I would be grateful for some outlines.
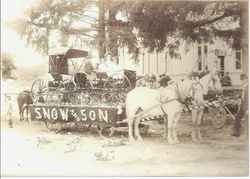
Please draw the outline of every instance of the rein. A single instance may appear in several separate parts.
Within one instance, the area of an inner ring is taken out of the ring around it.
[[[196,83],[192,83],[188,91],[188,95],[184,97],[184,100],[181,99],[180,90],[180,88],[177,82],[177,89],[178,99],[180,100],[177,100],[183,104],[186,104],[187,100],[190,98],[190,94],[189,96],[191,90],[193,90],[192,96],[191,96],[193,99],[194,95],[195,92],[194,91],[194,86],[199,85],[202,87],[203,90],[203,86],[198,80]]]

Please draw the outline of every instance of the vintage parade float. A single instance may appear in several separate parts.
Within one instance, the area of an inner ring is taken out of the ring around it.
[[[86,59],[88,52],[83,50],[64,48],[57,48],[49,50],[49,73],[53,79],[48,81],[40,79],[34,81],[31,88],[31,92],[34,102],[29,108],[32,120],[36,120],[43,121],[48,129],[54,131],[59,131],[65,126],[69,125],[79,127],[85,130],[95,127],[101,137],[111,137],[114,133],[114,129],[118,127],[127,127],[125,105],[126,94],[137,86],[146,86],[150,88],[156,88],[157,84],[155,76],[151,77],[147,76],[143,77],[137,77],[135,71],[127,70],[122,70],[116,71],[111,74],[105,72],[92,70],[91,72],[82,70],[84,65],[86,65]],[[217,94],[212,94],[213,97],[208,97],[204,105],[208,112],[214,114],[211,122],[214,127],[218,129],[223,127],[228,119],[234,119],[236,110],[233,115],[229,106],[238,107],[238,103],[237,99],[232,99],[223,97],[218,98]],[[141,120],[140,129],[144,134],[147,133],[149,125],[144,121],[156,120],[162,123],[163,116],[155,116]],[[184,109],[185,112],[189,112],[194,108],[198,108],[202,106],[190,106]]]
[[[125,70],[116,71],[109,75],[105,72],[93,71],[89,74],[81,70],[84,65],[88,52],[82,50],[63,48],[58,48],[49,50],[49,74],[54,78],[49,81],[39,79],[33,82],[31,89],[31,92],[34,102],[29,108],[32,120],[36,120],[43,121],[48,129],[57,131],[67,124],[73,124],[86,128],[95,127],[101,136],[112,136],[115,127],[122,126],[127,126],[126,122],[121,122],[125,117],[125,102],[126,94],[135,87],[136,79],[136,75],[135,71]],[[145,125],[140,126],[145,127]]]

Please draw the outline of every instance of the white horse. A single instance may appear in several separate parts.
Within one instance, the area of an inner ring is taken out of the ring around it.
[[[142,139],[139,133],[138,125],[139,125],[141,119],[146,117],[158,115],[167,115],[167,117],[164,117],[164,137],[168,139],[169,144],[179,143],[176,133],[176,127],[182,111],[185,106],[186,100],[188,96],[193,97],[196,102],[202,105],[204,101],[203,94],[207,94],[209,88],[215,89],[222,90],[221,84],[217,75],[208,74],[200,80],[194,79],[187,79],[183,81],[176,84],[171,84],[164,88],[162,87],[158,89],[151,89],[143,87],[138,87],[134,89],[127,94],[126,103],[126,111],[128,120],[129,130],[129,139],[134,141],[133,130],[134,125],[134,132],[135,136],[138,140]],[[199,110],[193,110],[192,113],[193,125],[197,132],[193,132],[194,140],[195,140],[196,133],[199,137],[201,140],[200,129],[199,130],[201,118],[203,113],[203,109]],[[139,113],[138,113],[140,109],[144,111]],[[166,137],[167,131],[168,129],[168,134]]]
[[[203,95],[207,95],[209,90],[213,90],[217,91],[222,94],[222,87],[218,74],[209,73],[200,79],[198,84],[194,86],[193,87],[193,94],[192,96],[197,105],[202,107],[196,109],[192,109],[192,124],[193,128],[192,133],[192,140],[197,143],[202,142],[202,136],[200,130],[201,122],[204,110],[203,103],[204,105],[204,100]],[[202,90],[202,93],[199,92]]]

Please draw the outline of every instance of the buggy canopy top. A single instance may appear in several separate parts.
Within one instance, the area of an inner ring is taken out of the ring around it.
[[[63,57],[63,59],[72,58],[77,58],[86,57],[88,54],[88,52],[83,50],[74,49],[65,47],[58,47],[56,48],[51,49],[48,51],[48,55],[51,56],[58,55],[62,55]]]

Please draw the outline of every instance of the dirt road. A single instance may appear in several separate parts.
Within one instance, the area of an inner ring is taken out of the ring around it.
[[[91,132],[67,131],[63,131],[57,134],[46,129],[43,123],[35,121],[31,122],[19,122],[16,116],[14,120],[14,128],[9,129],[6,121],[3,116],[1,120],[1,176],[115,176],[217,176],[248,176],[248,138],[246,134],[238,138],[230,137],[230,124],[221,129],[214,129],[207,118],[203,123],[202,131],[204,138],[204,144],[194,144],[191,140],[190,134],[191,128],[191,119],[187,116],[181,119],[178,126],[179,137],[181,144],[171,146],[162,138],[163,126],[156,123],[151,127],[149,133],[142,142],[128,142],[125,132],[117,132],[113,138],[106,140],[101,139],[94,130]]]

